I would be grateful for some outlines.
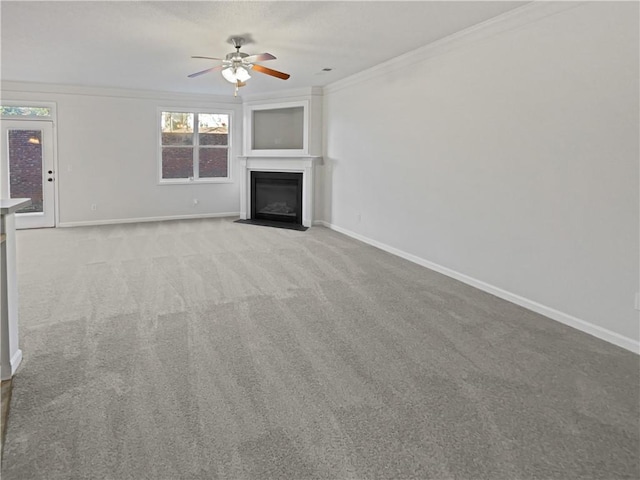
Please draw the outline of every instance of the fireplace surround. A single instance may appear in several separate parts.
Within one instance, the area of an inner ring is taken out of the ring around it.
[[[246,157],[239,157],[240,169],[240,218],[244,220],[254,219],[252,215],[252,172],[295,173],[301,174],[301,224],[307,228],[313,225],[314,169],[316,162],[320,161],[321,157],[313,156],[291,157]]]

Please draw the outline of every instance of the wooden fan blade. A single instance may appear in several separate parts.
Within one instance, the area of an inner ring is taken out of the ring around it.
[[[259,65],[255,64],[257,65],[253,65],[252,71],[253,70],[278,78],[285,80],[291,77],[289,76],[291,75],[281,72]]]
[[[189,78],[193,78],[212,71],[219,70],[224,66],[220,65],[219,66],[215,66],[211,68],[201,71],[188,75]]]
[[[201,59],[218,60],[223,60],[220,58],[213,57],[201,56],[192,56],[191,58]]]
[[[246,82],[237,81],[236,84],[237,88],[246,86]]]
[[[269,53],[260,53],[262,54],[251,55],[247,57],[244,57],[243,60],[244,61],[251,63],[272,60],[276,59],[276,57]]]

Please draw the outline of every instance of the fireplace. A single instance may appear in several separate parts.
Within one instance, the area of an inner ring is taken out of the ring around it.
[[[291,179],[288,174],[296,174],[301,182],[297,188],[301,199],[301,204],[296,204],[297,213],[295,222],[278,220],[278,225],[297,230],[305,230],[313,224],[314,201],[314,163],[322,161],[322,157],[309,156],[301,157],[239,157],[240,176],[240,223],[274,222],[271,220],[255,220],[254,200],[255,192],[253,186],[254,174],[274,174],[278,175],[287,174],[287,178]],[[287,210],[286,206],[271,206],[275,210]],[[274,213],[268,211],[262,213]]]
[[[302,226],[302,203],[303,173],[282,172],[251,171],[251,219],[261,221],[290,223]]]

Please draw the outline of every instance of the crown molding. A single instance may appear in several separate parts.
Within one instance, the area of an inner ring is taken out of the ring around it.
[[[158,91],[116,88],[72,85],[54,84],[49,84],[30,82],[6,81],[2,80],[0,87],[2,94],[9,92],[23,93],[26,92],[30,93],[61,94],[94,96],[160,100],[173,101],[184,101],[211,102],[240,105],[242,103],[240,99],[231,96],[227,96]]]
[[[271,100],[280,100],[313,96],[323,96],[323,88],[318,86],[313,86],[280,91],[242,95],[242,102],[247,103],[256,101]]]
[[[541,19],[576,7],[589,2],[583,1],[564,1],[560,2],[537,0],[465,29],[365,70],[327,85],[322,89],[325,94],[333,93],[343,89],[384,75],[388,75],[390,70],[405,68],[413,65],[481,41],[508,31],[517,30]]]

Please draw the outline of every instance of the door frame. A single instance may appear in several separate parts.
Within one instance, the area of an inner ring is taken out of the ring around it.
[[[58,164],[57,133],[57,105],[55,102],[41,101],[24,101],[3,99],[1,103],[3,106],[22,107],[46,107],[50,109],[51,115],[46,117],[32,116],[0,116],[0,122],[1,130],[4,130],[4,125],[8,122],[48,122],[51,126],[51,135],[52,157],[54,176],[53,189],[54,187],[54,207],[53,212],[54,228],[58,227],[60,215],[58,182],[60,178]],[[8,155],[2,155],[0,158],[0,171],[4,174],[9,172]],[[4,195],[5,185],[0,184],[0,193]]]

